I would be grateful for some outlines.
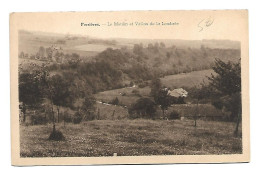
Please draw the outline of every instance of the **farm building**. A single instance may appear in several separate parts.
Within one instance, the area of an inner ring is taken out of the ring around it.
[[[168,91],[168,95],[178,98],[181,97],[187,97],[188,96],[188,92],[182,88],[177,88],[179,89],[169,90]]]

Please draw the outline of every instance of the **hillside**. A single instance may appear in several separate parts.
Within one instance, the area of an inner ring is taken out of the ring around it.
[[[59,72],[59,74],[74,74],[73,79],[77,78],[86,82],[94,92],[98,92],[128,86],[132,83],[139,85],[155,77],[161,77],[178,74],[181,76],[186,73],[210,69],[216,58],[226,61],[239,61],[240,57],[240,50],[237,46],[238,42],[228,41],[212,40],[192,41],[170,40],[140,40],[139,44],[133,39],[103,39],[93,38],[86,36],[77,36],[57,34],[35,32],[19,31],[19,68],[20,72],[31,71],[41,67],[43,64],[48,67],[49,71],[54,72]],[[184,86],[196,82],[195,78],[204,75],[199,73],[192,73],[185,82]],[[184,82],[178,82],[178,76],[174,76],[172,80],[170,76],[162,83],[176,83],[171,86],[179,86]],[[175,46],[173,43],[177,43]]]
[[[126,51],[127,50],[131,52],[135,50],[136,55],[142,58],[151,59],[151,61],[145,61],[151,66],[165,68],[169,69],[177,65],[182,66],[191,65],[186,61],[198,64],[204,61],[207,67],[212,60],[217,57],[223,59],[235,59],[240,58],[240,43],[235,41],[219,40],[169,40],[129,39],[104,39],[94,38],[87,36],[67,35],[38,32],[30,32],[21,30],[19,33],[19,54],[22,52],[28,55],[29,58],[38,53],[40,47],[49,48],[53,46],[62,50],[63,55],[75,53],[85,60],[91,60],[99,53],[106,50],[107,48],[118,49]],[[170,66],[166,66],[167,63]]]
[[[210,76],[212,72],[214,75],[214,71],[211,69],[208,70],[196,71],[188,73],[184,73],[180,74],[166,76],[163,78],[161,78],[162,84],[173,89],[175,88],[186,87],[192,87],[196,85],[198,85],[204,82],[207,83],[208,81],[207,76]]]
[[[32,54],[36,54],[41,46],[45,48],[52,47],[50,46],[55,46],[59,48],[61,47],[63,51],[64,54],[68,54],[75,53],[79,54],[80,56],[84,58],[88,58],[97,55],[97,53],[103,51],[108,47],[116,48],[120,48],[121,47],[116,44],[116,41],[114,41],[90,38],[86,36],[76,36],[57,34],[49,33],[37,32],[33,32],[23,31],[23,30],[19,32],[19,53],[22,52],[26,53],[30,55]]]

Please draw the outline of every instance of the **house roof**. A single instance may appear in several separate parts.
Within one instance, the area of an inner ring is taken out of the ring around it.
[[[179,89],[170,90],[168,91],[168,95],[175,97],[187,97],[188,96],[188,92],[182,88],[177,88]]]

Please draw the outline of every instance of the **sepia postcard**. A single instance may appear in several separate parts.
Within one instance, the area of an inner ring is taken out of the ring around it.
[[[126,11],[104,12],[36,12],[10,13],[11,111],[12,165],[18,166],[41,165],[84,165],[107,164],[156,164],[179,163],[217,163],[250,162],[249,88],[248,10],[196,10],[194,11]]]

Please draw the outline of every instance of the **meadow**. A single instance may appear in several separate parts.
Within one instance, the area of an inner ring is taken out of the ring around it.
[[[193,87],[200,84],[204,82],[207,83],[208,81],[207,76],[210,76],[212,72],[214,75],[214,71],[211,69],[207,69],[209,70],[195,71],[188,73],[184,73],[173,75],[166,76],[163,78],[161,78],[161,80],[162,84],[168,87],[174,88],[187,87]]]
[[[140,88],[136,86],[137,87],[128,87],[117,89],[100,92],[96,94],[95,95],[96,100],[108,103],[110,102],[117,97],[119,99],[119,103],[120,105],[129,107],[131,104],[138,100],[141,96],[145,97],[149,97],[150,91],[150,87]],[[134,92],[137,91],[137,93]]]
[[[241,129],[238,137],[234,137],[233,134],[235,123],[229,122],[205,121],[199,119],[197,128],[193,127],[193,120],[176,120],[172,121],[160,120],[142,120],[144,119],[130,120],[125,119],[121,120],[96,120],[84,122],[77,124],[65,124],[65,128],[62,122],[55,127],[65,135],[65,140],[61,141],[55,141],[47,140],[52,130],[52,125],[42,125],[28,126],[20,125],[20,153],[21,157],[66,157],[113,156],[114,152],[119,156],[132,156],[155,155],[197,155],[220,154],[238,154],[242,153],[242,146]]]
[[[99,115],[99,119],[106,120],[110,120],[121,119],[125,118],[124,119],[128,117],[128,112],[127,108],[121,106],[108,104],[97,103],[96,105],[95,105],[97,109],[96,110],[96,115]]]

